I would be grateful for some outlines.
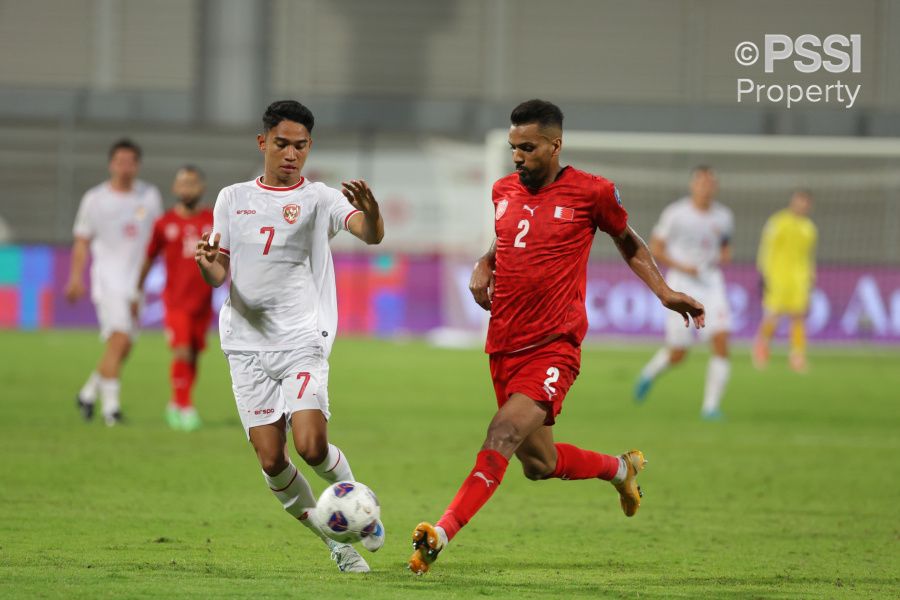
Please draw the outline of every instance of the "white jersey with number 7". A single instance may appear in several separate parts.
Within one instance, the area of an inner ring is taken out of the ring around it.
[[[220,233],[220,251],[230,256],[231,294],[220,312],[219,323],[222,350],[288,350],[320,343],[329,354],[337,328],[337,306],[334,270],[329,241],[340,229],[346,229],[350,217],[359,211],[350,204],[340,191],[305,179],[290,187],[273,187],[265,185],[259,179],[232,185],[221,190],[216,201],[212,239]]]

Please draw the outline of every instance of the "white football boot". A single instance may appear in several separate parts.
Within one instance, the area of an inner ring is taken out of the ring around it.
[[[361,555],[349,544],[332,542],[328,544],[331,549],[331,558],[337,565],[341,572],[358,573],[363,573],[370,572],[370,567]]]

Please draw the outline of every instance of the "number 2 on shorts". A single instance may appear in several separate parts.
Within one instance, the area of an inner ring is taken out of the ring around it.
[[[549,367],[545,373],[549,376],[544,381],[544,387],[549,395],[553,395],[557,393],[556,388],[551,385],[558,381],[560,374],[558,368],[554,367]]]

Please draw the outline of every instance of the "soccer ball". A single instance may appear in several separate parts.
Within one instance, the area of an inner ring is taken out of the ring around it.
[[[318,500],[315,515],[323,533],[335,541],[346,543],[356,542],[375,532],[380,514],[380,506],[376,496],[370,488],[360,482],[342,481],[333,484],[324,490]]]

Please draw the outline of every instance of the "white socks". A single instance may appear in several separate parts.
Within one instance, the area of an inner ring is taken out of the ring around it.
[[[703,414],[709,414],[718,411],[724,391],[730,376],[730,363],[729,359],[714,355],[709,360],[707,372],[705,389],[702,410]]]
[[[296,467],[289,461],[288,466],[283,472],[273,477],[263,473],[268,486],[287,512],[297,519],[320,538],[331,548],[345,545],[335,542],[323,534],[314,516],[314,509],[317,502],[309,483]],[[354,480],[348,461],[339,448],[329,443],[328,453],[324,461],[312,469],[322,478],[329,483]]]
[[[330,483],[334,483],[340,481],[355,481],[354,477],[347,460],[340,449],[334,445],[329,443],[328,446],[328,453],[325,459],[322,463],[312,468],[321,478]]]
[[[654,379],[666,369],[668,368],[671,354],[669,349],[667,347],[663,347],[658,350],[647,364],[646,364],[641,373],[641,377],[644,379]]]
[[[290,461],[287,468],[276,476],[270,476],[263,471],[263,475],[270,489],[286,511],[314,533],[327,544],[332,541],[324,535],[319,528],[313,513],[316,503],[311,487],[305,478]]]
[[[627,476],[628,472],[626,462],[622,456],[617,457],[619,464],[616,474],[611,481],[611,483],[616,484],[623,482]]]
[[[100,377],[96,371],[92,371],[87,380],[79,392],[78,396],[81,401],[87,404],[92,404],[96,401],[99,391],[99,387]]]
[[[103,415],[108,417],[120,411],[120,403],[119,398],[120,384],[118,378],[106,378],[98,377],[98,384],[102,406]]]

